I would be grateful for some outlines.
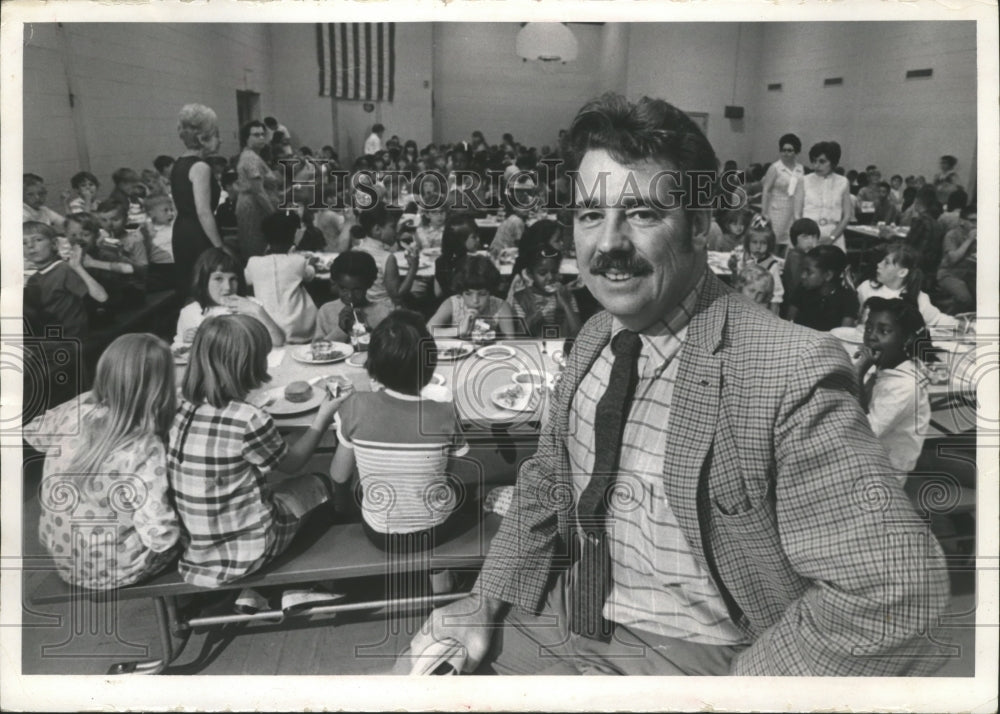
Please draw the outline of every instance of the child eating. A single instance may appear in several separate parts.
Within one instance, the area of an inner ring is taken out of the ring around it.
[[[565,284],[560,281],[559,274],[562,255],[547,245],[533,246],[524,262],[524,266],[520,274],[525,286],[514,293],[511,304],[515,316],[522,325],[522,332],[533,337],[552,337],[557,335],[563,337],[575,337],[581,326],[579,310],[575,299]]]
[[[193,268],[192,301],[180,310],[176,334],[173,343],[175,349],[192,344],[202,322],[210,317],[237,313],[247,315],[259,320],[269,334],[271,343],[278,347],[284,345],[285,337],[283,331],[268,314],[259,301],[245,296],[246,290],[243,280],[243,272],[236,258],[219,248],[209,248],[199,256]]]
[[[397,260],[394,251],[396,247],[396,225],[400,214],[398,210],[387,208],[380,204],[360,211],[359,224],[365,235],[356,248],[372,255],[376,262],[378,274],[375,282],[369,291],[369,299],[374,302],[388,298],[395,304],[399,304],[404,297],[408,296],[413,286],[419,264],[419,251],[414,247],[408,250],[406,255],[408,266],[406,276],[401,279]]]
[[[401,554],[441,544],[450,534],[459,500],[449,480],[449,458],[462,456],[468,451],[453,403],[420,398],[421,391],[429,383],[437,363],[436,348],[420,314],[400,309],[391,314],[373,330],[367,364],[368,375],[385,389],[355,394],[344,403],[337,416],[338,447],[330,467],[331,478],[338,486],[338,494],[345,493],[356,465],[363,494],[362,511],[364,532],[381,549]],[[337,499],[338,506],[347,500]]]
[[[96,197],[99,186],[99,181],[91,172],[80,171],[71,178],[71,186],[77,195],[67,202],[67,213],[91,213],[97,210],[98,201]]]
[[[377,275],[377,269],[374,258],[369,254],[361,251],[348,251],[337,256],[331,267],[330,279],[339,291],[340,298],[319,307],[313,340],[346,342],[355,330],[355,323],[359,320],[368,334],[393,311],[393,304],[387,299],[375,302],[369,300],[368,292]]]
[[[88,589],[106,590],[134,584],[164,569],[175,559],[180,527],[168,493],[165,442],[175,411],[174,365],[170,350],[162,340],[150,334],[126,334],[111,342],[98,361],[93,389],[51,410],[24,429],[24,439],[33,447],[46,453],[40,501],[39,539],[54,560],[59,574],[66,582]],[[73,495],[73,508],[67,512],[57,495],[67,490]],[[115,493],[126,498],[122,502],[114,498]]]
[[[290,253],[300,223],[297,215],[277,212],[263,219],[261,227],[269,248],[266,255],[250,257],[245,268],[246,284],[254,288],[254,295],[269,315],[283,331],[287,342],[297,344],[308,342],[313,335],[317,313],[315,304],[305,289],[304,283],[311,281],[315,275],[315,271],[302,254]]]
[[[474,332],[478,334],[493,332],[506,339],[514,337],[516,324],[513,311],[508,303],[492,294],[499,288],[500,274],[491,260],[483,256],[472,255],[462,259],[451,282],[455,294],[445,300],[427,324],[432,331],[438,327],[457,327],[459,338],[471,338]]]
[[[873,297],[864,304],[868,314],[864,334],[864,344],[859,350],[860,358],[856,365],[858,378],[862,387],[862,405],[867,414],[872,430],[886,448],[891,465],[900,472],[899,477],[905,481],[906,474],[914,468],[919,457],[930,420],[930,406],[925,384],[914,358],[919,340],[926,337],[926,327],[917,306],[904,300]],[[874,365],[875,371],[866,381],[865,376]]]
[[[441,298],[447,298],[453,294],[452,281],[456,267],[468,254],[475,253],[482,249],[477,226],[472,216],[467,214],[457,214],[450,217],[445,226],[443,234],[441,255],[435,260],[435,295]]]
[[[215,587],[251,574],[288,548],[305,515],[332,497],[331,485],[322,473],[287,478],[272,486],[264,479],[272,470],[294,475],[305,466],[341,404],[353,391],[351,384],[344,384],[339,397],[332,397],[323,383],[312,388],[327,391],[310,427],[290,448],[285,442],[268,413],[247,401],[248,394],[268,381],[267,356],[272,346],[270,336],[261,322],[246,315],[228,315],[209,318],[196,335],[182,387],[183,398],[170,431],[168,458],[169,475],[177,509],[186,535],[178,570],[186,582],[203,587]]]
[[[843,284],[843,272],[847,265],[847,258],[843,251],[834,245],[827,244],[815,247],[806,254],[799,286],[789,300],[787,318],[793,322],[821,331],[828,331],[836,327],[855,325],[858,308],[857,298],[854,292]]]
[[[124,294],[127,300],[141,303],[144,299],[146,284],[146,276],[149,262],[144,239],[141,232],[127,229],[126,224],[128,219],[127,204],[110,199],[99,204],[96,218],[106,233],[101,235],[98,241],[96,251],[98,258],[109,262],[125,262],[131,265],[133,270],[124,281],[125,285]]]
[[[146,199],[145,207],[148,218],[142,229],[149,261],[147,287],[151,292],[175,287],[176,283],[172,242],[173,225],[176,214],[172,198],[165,194],[157,194]]]

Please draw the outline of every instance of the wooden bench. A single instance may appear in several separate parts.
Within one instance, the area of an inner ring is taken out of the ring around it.
[[[194,628],[260,621],[273,625],[290,618],[394,607],[399,608],[427,607],[463,597],[465,592],[413,597],[414,588],[401,588],[407,596],[395,597],[391,591],[378,598],[320,606],[293,613],[271,610],[254,613],[185,617],[179,612],[177,597],[204,593],[300,584],[332,580],[338,581],[383,575],[390,581],[397,576],[420,575],[432,569],[479,570],[484,559],[490,542],[499,527],[500,517],[489,513],[459,534],[425,552],[391,557],[374,546],[365,535],[360,522],[328,526],[309,521],[286,552],[260,571],[242,579],[212,590],[186,584],[175,569],[142,584],[118,589],[112,593],[91,591],[70,586],[60,578],[53,567],[33,592],[31,603],[38,605],[88,599],[152,599],[157,620],[161,651],[160,659],[116,663],[109,670],[109,674],[143,673],[156,674],[163,672],[180,654]],[[172,635],[181,639],[175,648]]]
[[[115,339],[124,334],[135,332],[151,332],[169,340],[166,333],[172,330],[176,322],[174,312],[181,307],[181,299],[174,290],[164,290],[146,294],[145,299],[142,303],[131,309],[120,311],[114,315],[114,323],[92,331],[84,341],[84,351],[92,359],[91,364],[96,364],[96,360],[106,347]]]

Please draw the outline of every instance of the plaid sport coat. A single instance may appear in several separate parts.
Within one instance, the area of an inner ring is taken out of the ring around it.
[[[696,560],[712,575],[734,622],[753,643],[734,659],[732,675],[879,675],[926,674],[943,664],[927,634],[948,600],[948,580],[939,545],[906,497],[859,404],[857,381],[843,347],[831,336],[785,322],[739,298],[713,276],[708,276],[681,352],[667,432],[663,479],[667,496]],[[528,612],[539,613],[554,575],[570,563],[574,499],[565,444],[570,404],[578,385],[610,338],[611,316],[603,311],[585,324],[569,358],[535,456],[521,464],[512,504],[492,544],[475,590]]]

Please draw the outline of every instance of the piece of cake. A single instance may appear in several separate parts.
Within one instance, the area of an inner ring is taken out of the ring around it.
[[[313,387],[308,383],[304,381],[294,381],[287,386],[284,391],[284,395],[286,400],[293,403],[300,403],[308,401],[313,397]]]
[[[336,346],[333,342],[320,340],[312,343],[311,348],[312,359],[317,361],[331,359],[337,356],[339,352]]]

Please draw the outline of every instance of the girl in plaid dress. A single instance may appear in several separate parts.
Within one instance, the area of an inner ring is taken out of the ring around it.
[[[31,446],[46,453],[40,501],[39,539],[54,560],[59,574],[68,583],[95,590],[107,590],[134,584],[162,570],[175,559],[179,528],[177,516],[169,500],[164,441],[175,410],[174,365],[168,345],[151,334],[130,334],[117,338],[105,351],[98,362],[93,389],[51,410],[25,427],[24,438]]]
[[[183,527],[183,550],[178,570],[187,583],[213,588],[253,573],[286,549],[307,513],[332,497],[331,484],[323,474],[305,474],[270,485],[264,478],[274,470],[293,475],[306,465],[340,405],[354,390],[349,384],[343,386],[338,399],[328,395],[319,408],[310,429],[291,447],[287,446],[268,413],[247,401],[248,393],[267,382],[267,356],[272,346],[268,331],[261,322],[245,314],[208,317],[196,334],[182,388],[183,399],[171,429],[168,459],[171,485]]]

